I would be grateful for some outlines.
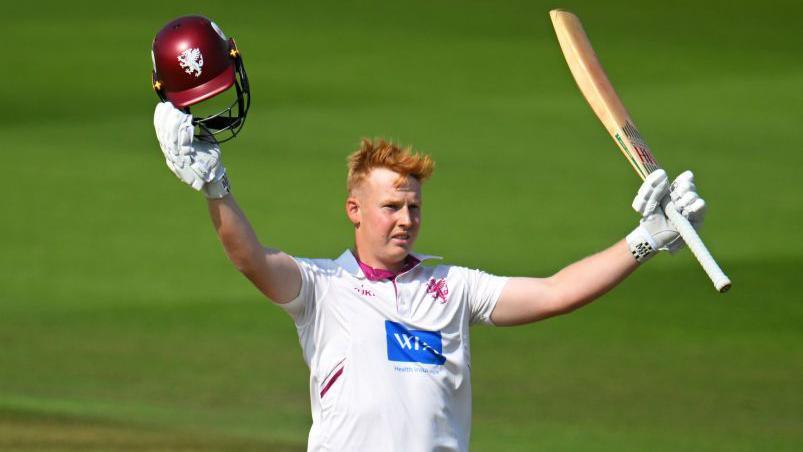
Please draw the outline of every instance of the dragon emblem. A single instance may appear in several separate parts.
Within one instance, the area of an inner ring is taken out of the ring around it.
[[[181,67],[185,70],[186,73],[191,74],[195,73],[196,78],[201,75],[203,63],[203,57],[199,48],[189,48],[180,53],[177,58]]]
[[[430,278],[427,285],[426,292],[432,295],[433,299],[439,301],[444,304],[447,303],[447,296],[449,292],[447,284],[445,278],[437,280]]]

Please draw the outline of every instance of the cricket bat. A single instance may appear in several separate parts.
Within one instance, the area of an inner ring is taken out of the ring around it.
[[[644,179],[659,167],[650,149],[641,136],[633,121],[613,88],[604,71],[577,16],[567,11],[556,9],[549,12],[560,46],[573,76],[580,90],[595,113],[639,176]],[[731,282],[714,259],[691,224],[676,209],[670,200],[664,207],[665,212],[716,287],[719,292],[726,292],[731,286]]]

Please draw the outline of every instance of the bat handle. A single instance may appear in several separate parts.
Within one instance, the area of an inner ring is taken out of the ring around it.
[[[680,234],[719,292],[724,294],[731,286],[731,281],[724,273],[706,247],[702,240],[688,220],[679,212],[671,201],[666,203],[664,210],[669,219],[678,230]]]

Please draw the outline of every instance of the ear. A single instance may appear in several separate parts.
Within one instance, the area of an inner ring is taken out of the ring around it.
[[[347,216],[352,224],[356,227],[359,227],[361,220],[361,212],[359,200],[354,196],[349,196],[346,201],[345,207]]]

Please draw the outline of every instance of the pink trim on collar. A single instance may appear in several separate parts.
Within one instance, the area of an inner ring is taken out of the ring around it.
[[[355,256],[355,259],[367,279],[371,281],[391,280],[400,274],[408,271],[420,263],[420,260],[409,254],[406,258],[400,271],[396,272],[384,269],[376,269],[362,262]]]

